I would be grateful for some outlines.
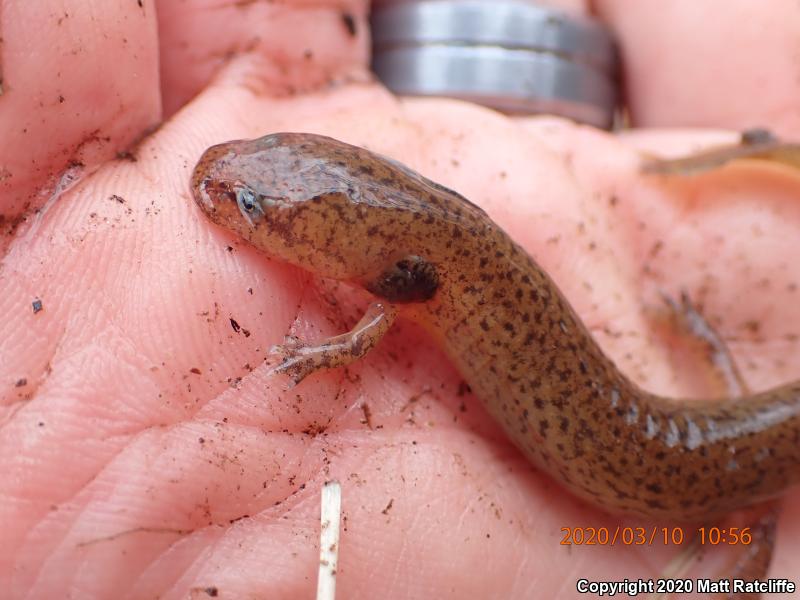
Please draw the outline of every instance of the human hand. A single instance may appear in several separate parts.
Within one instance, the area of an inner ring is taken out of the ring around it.
[[[658,577],[676,548],[560,547],[561,526],[616,526],[620,521],[571,498],[551,479],[535,472],[503,437],[438,349],[413,325],[401,323],[377,349],[349,370],[320,373],[293,389],[266,374],[264,351],[289,332],[307,340],[341,332],[363,297],[330,287],[258,253],[206,222],[188,195],[188,174],[203,149],[212,143],[285,129],[322,132],[390,155],[479,203],[551,273],[602,344],[624,371],[651,391],[672,395],[701,394],[673,364],[670,350],[654,333],[646,308],[660,289],[689,289],[731,345],[750,385],[759,390],[797,377],[794,266],[797,185],[789,175],[740,168],[689,183],[671,184],[638,175],[639,148],[658,149],[733,140],[732,133],[634,134],[617,137],[551,119],[509,119],[478,107],[445,100],[396,100],[366,75],[366,39],[360,4],[349,5],[357,27],[352,37],[340,10],[312,5],[239,4],[227,7],[160,2],[158,37],[153,4],[120,3],[99,17],[85,2],[65,8],[73,24],[63,39],[113,40],[116,53],[87,44],[68,72],[82,74],[90,56],[105,75],[69,78],[78,91],[37,110],[14,96],[13,60],[4,59],[6,102],[33,124],[49,117],[35,135],[3,142],[5,157],[42,155],[53,166],[70,147],[85,165],[83,180],[12,228],[0,272],[6,328],[0,346],[4,414],[0,428],[0,471],[4,476],[0,521],[6,543],[0,553],[0,587],[16,596],[46,597],[69,590],[91,597],[196,595],[298,597],[312,594],[317,566],[319,488],[329,478],[343,482],[343,524],[338,585],[341,597],[515,597],[573,595],[575,579]],[[41,164],[20,160],[9,179],[1,200],[12,224],[32,189],[45,183]],[[201,94],[132,151],[135,158],[102,161],[158,119],[157,98],[171,114],[222,62],[225,66]],[[799,515],[789,504],[781,519],[774,575],[797,573]],[[5,48],[60,15],[10,19],[7,4],[3,15]],[[53,74],[75,56],[53,43],[52,70],[30,85],[64,86]],[[106,115],[95,90],[120,89],[121,107]],[[629,13],[617,14],[611,3],[603,8],[624,34]],[[790,132],[793,125],[765,118],[759,124]],[[152,67],[160,44],[163,83]],[[765,42],[760,66],[779,50]],[[105,17],[104,27],[74,18]],[[676,23],[661,22],[655,31],[675,31]],[[34,315],[30,302],[38,296],[44,309]],[[715,554],[700,567],[713,575]],[[731,119],[731,128],[753,125]]]

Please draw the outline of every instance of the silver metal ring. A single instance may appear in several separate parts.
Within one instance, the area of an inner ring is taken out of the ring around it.
[[[616,104],[617,88],[617,55],[612,38],[605,28],[593,21],[570,16],[523,0],[408,0],[404,2],[376,5],[372,17],[373,69],[389,88],[399,94],[452,96],[483,104],[510,113],[547,113],[561,115],[600,127],[611,126]]]

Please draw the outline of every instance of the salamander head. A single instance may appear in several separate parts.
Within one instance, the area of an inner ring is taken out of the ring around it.
[[[327,137],[309,134],[277,133],[254,140],[238,140],[214,146],[206,150],[194,170],[191,181],[192,193],[198,205],[212,221],[237,233],[265,252],[323,276],[339,279],[364,280],[385,268],[388,263],[420,252],[421,239],[438,239],[438,228],[450,220],[449,205],[458,205],[458,220],[465,211],[480,210],[458,196],[395,162],[365,150]],[[446,192],[456,199],[443,198]]]
[[[237,140],[214,146],[206,150],[194,170],[191,185],[195,201],[212,221],[239,234],[264,252],[325,276],[340,279],[352,279],[373,267],[374,257],[365,256],[358,241],[368,217],[374,220],[376,215],[358,203],[357,194],[346,160],[337,161],[330,152],[340,143],[328,138],[303,134],[279,133],[252,140]]]

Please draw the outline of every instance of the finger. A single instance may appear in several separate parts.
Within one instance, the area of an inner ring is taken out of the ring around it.
[[[296,94],[316,87],[354,69],[365,70],[368,65],[367,1],[349,0],[345,2],[230,2],[161,0],[158,4],[163,98],[166,116],[171,115],[210,82],[222,67],[238,55],[250,53],[268,57],[258,70],[258,78],[272,82],[275,87],[269,93]]]
[[[55,3],[6,2],[1,4],[3,29],[2,66],[3,93],[0,114],[0,223],[5,223],[4,232],[12,233],[24,211],[41,207],[54,185],[49,179],[60,176],[69,165],[91,168],[129,146],[147,128],[155,125],[160,117],[157,42],[153,1],[67,1]],[[48,183],[48,192],[36,195]]]
[[[782,0],[756,5],[746,0],[721,4],[675,0],[668,2],[629,2],[617,0],[601,0],[593,4],[599,14],[613,29],[619,39],[628,106],[635,126],[685,127],[715,127],[741,130],[757,126],[769,127],[780,135],[792,138],[800,135],[800,117],[793,108],[800,100],[800,81],[790,75],[795,72],[800,36],[800,14],[793,0]]]

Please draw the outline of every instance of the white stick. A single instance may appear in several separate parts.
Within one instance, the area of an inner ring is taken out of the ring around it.
[[[320,559],[318,579],[317,600],[334,600],[335,596],[339,541],[341,506],[341,487],[338,481],[330,481],[323,486],[321,496],[321,523],[320,546]]]

